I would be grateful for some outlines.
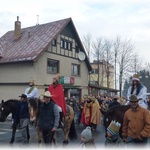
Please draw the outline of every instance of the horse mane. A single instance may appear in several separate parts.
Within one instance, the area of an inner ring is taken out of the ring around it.
[[[120,110],[126,110],[130,108],[130,105],[122,105],[118,106],[119,105],[111,107],[108,111],[117,110],[115,109]]]
[[[16,103],[17,102],[18,104],[19,100],[15,99],[9,99],[3,102],[6,104],[8,104],[10,102],[15,102]]]
[[[122,118],[123,117],[125,112],[130,108],[130,105],[122,105],[120,106],[115,106],[110,108],[106,114],[107,114],[111,115],[109,114],[113,115],[111,116],[118,115],[114,117],[117,117]]]

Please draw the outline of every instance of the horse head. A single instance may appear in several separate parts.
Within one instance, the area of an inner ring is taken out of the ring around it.
[[[103,121],[105,129],[105,133],[107,130],[107,128],[112,120],[113,120],[113,115],[114,111],[113,113],[114,110],[113,109],[105,111],[101,110],[101,112],[103,116]],[[106,136],[106,135],[105,134],[105,136]]]
[[[10,113],[10,111],[9,106],[8,108],[6,101],[5,103],[3,99],[0,104],[0,121],[3,122],[5,121],[7,117]]]
[[[104,117],[104,121],[105,131],[107,131],[107,127],[108,127],[112,120],[114,120],[120,123],[121,123],[121,127],[119,131],[119,134],[121,138],[122,136],[122,128],[124,113],[131,107],[128,105],[120,105],[122,106],[117,106],[111,107],[108,111],[104,112],[101,111]]]

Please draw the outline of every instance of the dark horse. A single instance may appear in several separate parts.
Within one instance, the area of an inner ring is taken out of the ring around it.
[[[19,105],[20,101],[12,99],[9,100],[4,102],[2,99],[2,102],[0,104],[0,122],[2,122],[6,121],[6,119],[10,113],[12,114],[14,121],[12,128],[12,135],[11,139],[9,143],[12,144],[15,140],[15,138],[16,130],[19,124],[19,115],[18,117],[19,113],[18,115],[19,111],[18,113],[19,109]],[[27,133],[27,137],[28,141],[30,138],[29,129],[28,125],[26,128]]]
[[[109,110],[105,111],[101,110],[101,112],[103,115],[105,129],[105,133],[107,132],[107,128],[112,120],[119,121],[117,122],[121,123],[121,127],[119,131],[119,134],[122,139],[122,127],[124,114],[130,107],[130,105],[122,105],[120,106],[115,106],[110,108]],[[106,133],[105,136],[107,137]]]

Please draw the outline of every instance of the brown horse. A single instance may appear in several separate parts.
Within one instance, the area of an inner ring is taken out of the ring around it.
[[[64,144],[68,144],[69,143],[69,139],[72,140],[73,140],[77,139],[77,135],[74,122],[74,116],[75,116],[73,108],[71,106],[67,105],[67,112],[65,116],[63,118],[64,128],[62,129],[64,133],[64,138],[63,142]],[[37,123],[36,122],[38,118],[38,116],[39,110],[38,112],[41,103],[42,103],[44,102],[40,99],[34,100],[36,99],[30,99],[29,101],[29,105],[30,121]],[[38,143],[41,143],[42,141],[42,134],[40,130],[38,129],[37,128]],[[53,143],[56,144],[56,133],[55,131],[53,139]]]
[[[107,130],[107,128],[112,120],[119,121],[117,122],[121,123],[121,127],[119,131],[119,134],[121,138],[122,136],[122,127],[124,114],[130,107],[130,105],[123,105],[119,106],[116,106],[112,107],[106,111],[105,111],[101,109],[101,112],[103,116],[104,123],[105,129],[105,133]],[[104,135],[107,136],[107,134]]]

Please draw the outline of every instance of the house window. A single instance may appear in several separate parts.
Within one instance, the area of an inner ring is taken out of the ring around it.
[[[68,45],[67,41],[64,41],[64,49],[67,49],[68,48],[67,44]]]
[[[75,47],[77,53],[79,53],[80,50],[78,45],[76,45],[76,49]]]
[[[69,41],[65,39],[61,39],[60,47],[67,50],[72,50],[72,43]]]
[[[94,70],[93,68],[93,73],[96,74],[98,74],[98,69],[96,67]]]
[[[71,74],[74,75],[80,75],[80,65],[76,64],[72,64],[72,70]]]
[[[55,39],[53,40],[52,40],[51,44],[53,45],[51,46],[56,46],[56,39]]]
[[[47,73],[58,73],[59,71],[59,61],[50,59],[48,59],[47,62]]]
[[[72,50],[72,43],[70,42],[68,42],[68,50]]]
[[[61,40],[61,46],[60,44],[61,48],[64,48],[64,42],[65,41]]]

